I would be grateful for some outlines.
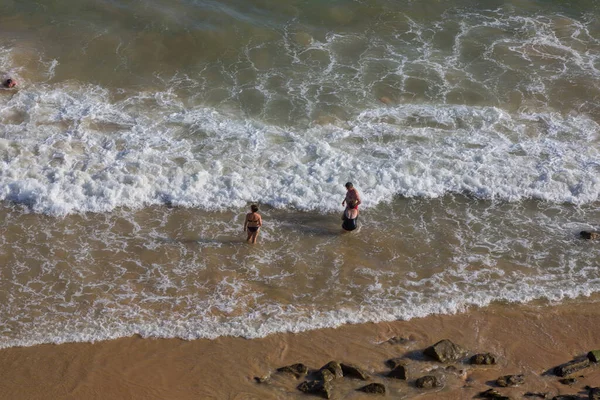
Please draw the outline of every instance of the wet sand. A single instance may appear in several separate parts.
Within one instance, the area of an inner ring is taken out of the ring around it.
[[[297,333],[274,334],[265,338],[250,340],[225,336],[215,340],[198,340],[160,339],[133,337],[95,343],[78,343],[2,349],[0,353],[0,391],[5,399],[284,399],[318,398],[300,393],[296,387],[302,380],[274,371],[278,367],[299,362],[316,369],[331,360],[350,362],[365,369],[372,375],[370,382],[384,382],[388,391],[386,398],[466,399],[495,386],[492,381],[505,374],[525,374],[525,385],[513,388],[496,388],[499,392],[512,398],[522,398],[526,392],[548,393],[550,398],[558,394],[579,394],[580,398],[588,398],[584,386],[600,386],[600,364],[574,374],[578,381],[572,386],[560,384],[559,378],[548,372],[552,368],[600,347],[598,295],[591,298],[571,300],[559,305],[537,304],[519,305],[499,304],[454,315],[440,315],[406,321],[354,325]],[[414,379],[436,369],[451,365],[429,361],[422,356],[421,349],[445,337],[473,352],[493,352],[500,362],[493,366],[469,366],[465,360],[454,364],[458,370],[443,371],[446,381],[444,388],[427,390],[414,388]],[[366,399],[379,397],[355,391],[365,382],[348,379],[333,381],[333,399]],[[410,380],[401,381],[383,377],[387,369],[385,361],[393,357],[406,357],[409,362]],[[270,376],[268,383],[256,384],[254,377]],[[408,339],[396,344],[387,341],[394,336]]]

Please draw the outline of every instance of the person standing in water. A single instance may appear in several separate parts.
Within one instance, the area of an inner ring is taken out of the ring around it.
[[[253,203],[250,208],[251,208],[251,212],[247,214],[245,219],[244,226],[244,231],[248,233],[247,240],[248,243],[255,244],[259,233],[259,229],[261,228],[262,224],[262,218],[260,214],[258,214],[259,206]]]
[[[14,88],[17,84],[15,80],[11,78],[7,78],[2,84],[5,88]]]
[[[353,200],[349,200],[347,203],[347,207],[344,212],[342,219],[343,221],[342,228],[347,231],[354,231],[357,227],[357,221],[359,212],[358,211],[358,205],[357,201]]]
[[[342,206],[344,206],[351,201],[355,201],[356,203],[356,207],[361,204],[361,200],[358,192],[354,187],[352,182],[347,182],[345,185],[347,192],[345,198],[342,203]]]

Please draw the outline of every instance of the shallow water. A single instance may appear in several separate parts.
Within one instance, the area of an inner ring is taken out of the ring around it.
[[[18,80],[19,90],[0,90],[0,195],[3,224],[0,258],[4,266],[0,280],[1,346],[104,339],[135,334],[187,338],[232,335],[255,337],[278,331],[297,331],[352,322],[404,319],[436,313],[452,313],[471,304],[485,305],[498,300],[525,302],[539,298],[560,299],[599,292],[598,245],[577,239],[579,230],[598,228],[600,180],[599,114],[600,12],[597,1],[548,2],[524,1],[422,3],[377,1],[301,2],[119,1],[40,3],[6,2],[0,21],[0,73]],[[360,232],[349,234],[339,232],[344,182],[353,181],[363,197]],[[266,223],[256,247],[245,245],[241,228],[246,207],[258,201]]]

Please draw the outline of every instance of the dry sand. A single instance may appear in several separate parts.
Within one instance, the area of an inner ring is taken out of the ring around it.
[[[318,397],[302,394],[295,388],[302,380],[274,371],[278,367],[299,362],[316,369],[332,359],[357,364],[372,374],[371,382],[383,382],[389,390],[385,398],[454,399],[469,399],[494,386],[495,379],[505,374],[525,374],[526,384],[515,388],[496,388],[499,392],[515,399],[523,398],[526,392],[548,393],[550,398],[558,394],[578,394],[581,399],[587,399],[586,385],[600,386],[600,366],[595,365],[573,375],[579,380],[572,386],[560,384],[557,377],[547,372],[552,368],[600,347],[600,311],[596,295],[593,299],[570,300],[560,305],[520,305],[500,304],[455,315],[434,316],[408,321],[343,326],[337,329],[325,329],[295,334],[275,334],[265,338],[250,340],[228,337],[211,340],[146,339],[135,337],[95,343],[80,343],[4,349],[0,351],[0,391],[2,399],[79,399],[169,399],[309,399]],[[422,356],[421,349],[447,337],[472,352],[492,352],[498,356],[500,362],[494,366],[471,366],[463,362],[455,363],[456,371],[439,370],[447,365],[427,360]],[[369,399],[382,397],[355,391],[365,382],[345,378],[333,382],[333,399]],[[403,356],[409,360],[412,380],[402,381],[383,377],[388,370],[384,362],[388,359]],[[414,379],[433,369],[447,377],[442,389],[423,390],[414,388]],[[254,377],[270,376],[268,383],[256,384]],[[393,337],[402,337],[410,340],[395,344],[387,341]]]

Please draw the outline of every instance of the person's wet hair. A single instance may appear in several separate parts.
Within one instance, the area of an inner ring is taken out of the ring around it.
[[[251,211],[253,212],[257,212],[259,209],[258,205],[254,204],[252,204],[251,207]]]
[[[347,182],[345,185],[346,188],[353,188],[353,186],[352,182]]]

